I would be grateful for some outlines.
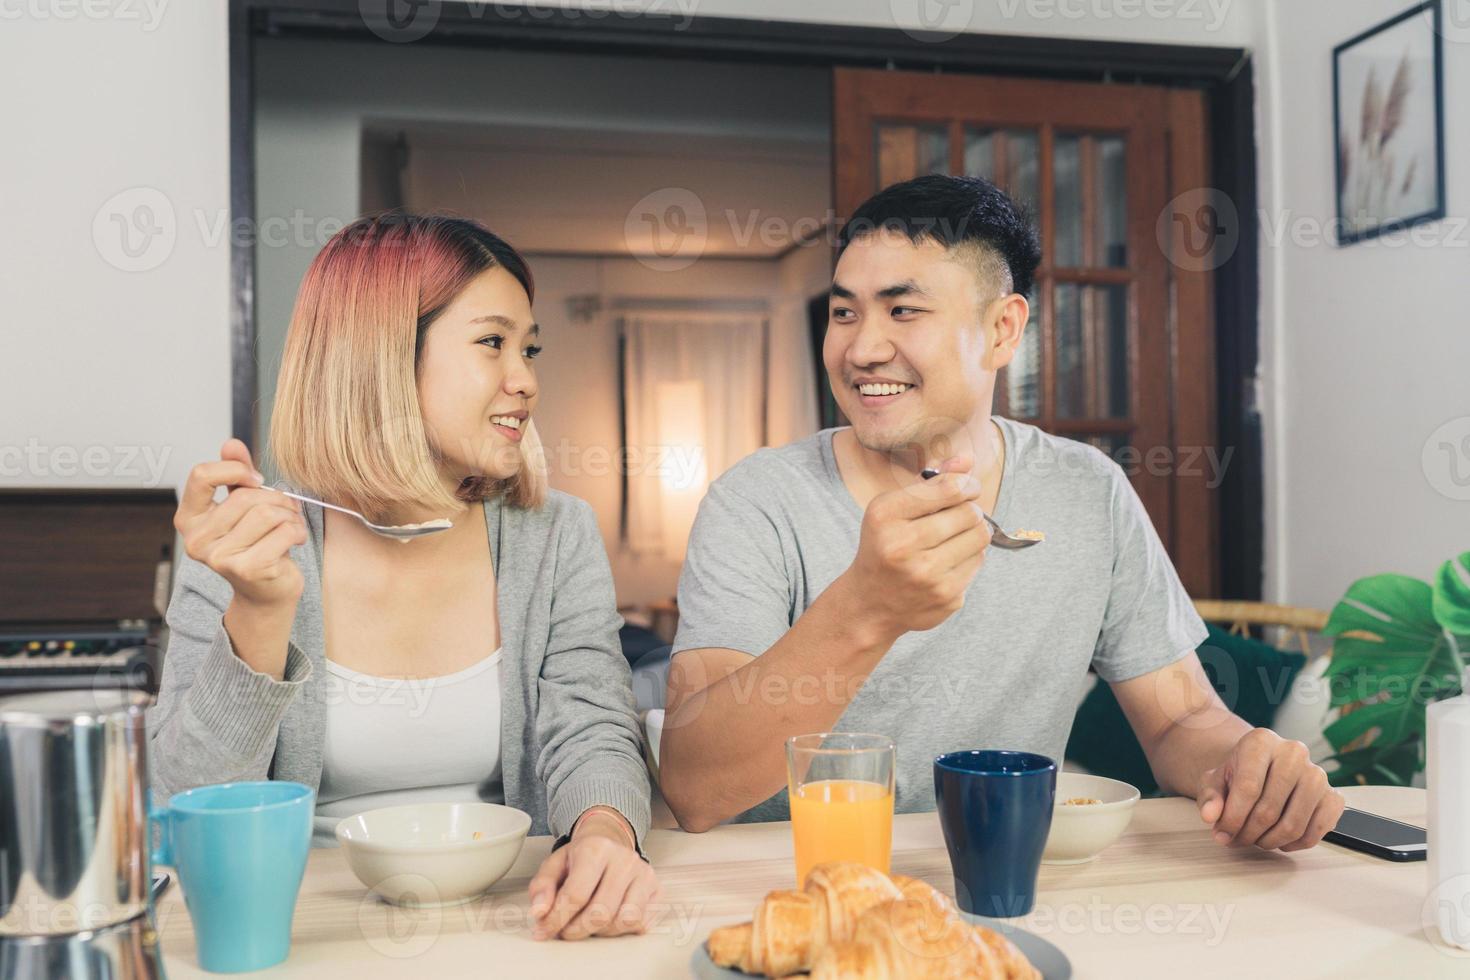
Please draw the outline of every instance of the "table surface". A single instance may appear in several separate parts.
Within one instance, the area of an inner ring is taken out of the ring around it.
[[[1448,950],[1421,924],[1427,878],[1424,862],[1397,864],[1327,844],[1293,855],[1222,847],[1212,842],[1191,800],[1141,800],[1125,836],[1088,865],[1042,866],[1037,909],[1016,923],[1048,939],[1069,955],[1077,978],[1218,977],[1470,977],[1470,953]],[[576,942],[534,942],[529,935],[526,883],[550,848],[550,837],[529,838],[510,874],[476,902],[445,909],[403,911],[380,902],[356,881],[339,849],[313,850],[295,913],[292,950],[287,962],[257,975],[270,977],[349,976],[354,980],[474,976],[594,976],[598,979],[688,977],[691,956],[713,926],[745,920],[768,890],[793,887],[792,842],[788,823],[721,827],[699,836],[668,829],[651,831],[645,846],[662,879],[664,910],[647,935]],[[935,813],[898,815],[894,820],[893,871],[927,880],[952,896],[954,886]],[[156,914],[170,978],[211,977],[198,969],[190,923],[177,886],[162,898]],[[1356,786],[1344,791],[1350,805],[1423,826],[1427,798],[1421,789]]]

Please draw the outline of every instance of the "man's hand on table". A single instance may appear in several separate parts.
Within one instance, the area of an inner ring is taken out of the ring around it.
[[[1223,765],[1203,773],[1196,799],[1202,821],[1214,826],[1214,841],[1224,844],[1296,851],[1314,847],[1336,824],[1344,809],[1344,798],[1330,786],[1324,769],[1311,762],[1306,745],[1285,739],[1268,729],[1256,728],[1244,735],[1235,745]]]
[[[593,936],[612,936],[645,931],[651,903],[658,897],[659,889],[654,869],[635,852],[633,831],[625,819],[612,808],[594,807],[578,818],[569,843],[550,854],[528,885],[534,938],[576,940]]]

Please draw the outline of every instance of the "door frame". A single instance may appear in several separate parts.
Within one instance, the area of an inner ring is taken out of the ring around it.
[[[674,9],[655,3],[651,12],[637,16],[500,3],[417,0],[412,9],[437,8],[437,16],[417,43],[472,47],[630,55],[821,67],[876,67],[1088,81],[1139,82],[1203,91],[1209,106],[1211,185],[1235,204],[1240,230],[1233,255],[1215,271],[1217,445],[1235,449],[1219,489],[1220,595],[1237,599],[1260,599],[1264,565],[1264,492],[1262,426],[1254,394],[1259,352],[1259,263],[1253,58],[1245,49],[964,33],[944,41],[903,29],[697,16],[687,20],[661,11]],[[228,20],[230,193],[231,215],[255,214],[254,41],[256,37],[307,37],[391,43],[362,16],[367,0],[230,0]],[[257,382],[254,315],[255,253],[248,236],[234,236],[231,247],[232,432],[249,445],[254,441]]]

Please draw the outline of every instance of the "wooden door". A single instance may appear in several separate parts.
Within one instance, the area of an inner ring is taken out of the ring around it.
[[[863,200],[882,187],[926,173],[970,174],[992,180],[1033,211],[1044,248],[1032,301],[1033,317],[1013,364],[998,379],[995,411],[1098,446],[1124,466],[1192,595],[1214,596],[1218,568],[1214,491],[1218,475],[1209,462],[1214,439],[1213,321],[1208,272],[1197,262],[1169,260],[1186,255],[1188,227],[1169,212],[1207,182],[1204,104],[1198,93],[1137,85],[1069,83],[1023,79],[836,69],[834,83],[834,182],[838,215],[850,215]]]

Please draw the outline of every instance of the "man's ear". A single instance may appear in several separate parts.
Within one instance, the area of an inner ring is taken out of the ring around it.
[[[995,300],[987,311],[986,334],[988,338],[986,369],[994,373],[1009,365],[1013,359],[1029,320],[1029,304],[1025,297],[1016,292]]]

